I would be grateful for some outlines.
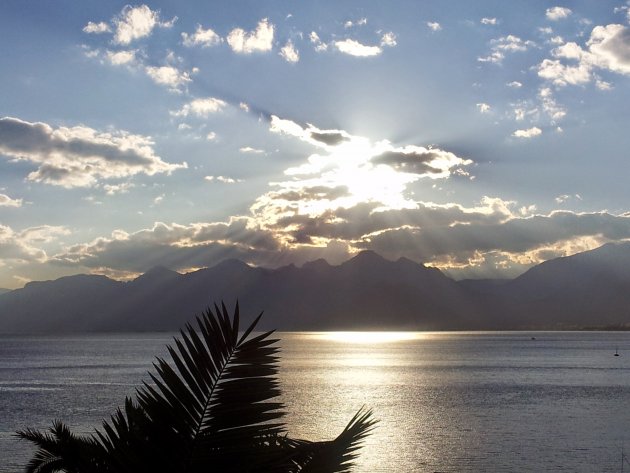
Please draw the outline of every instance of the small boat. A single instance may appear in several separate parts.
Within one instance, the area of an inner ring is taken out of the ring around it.
[[[616,349],[614,355],[615,356],[620,356],[618,352],[618,348],[616,346]]]

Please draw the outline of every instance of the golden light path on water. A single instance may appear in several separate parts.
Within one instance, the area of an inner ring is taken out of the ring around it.
[[[318,332],[309,334],[310,337],[319,340],[324,340],[343,343],[360,344],[379,344],[426,339],[431,335],[425,332],[408,332],[402,331],[398,332],[388,331],[337,331],[333,332]]]

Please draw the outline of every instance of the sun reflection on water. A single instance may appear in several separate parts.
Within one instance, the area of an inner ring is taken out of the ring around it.
[[[361,344],[379,344],[418,340],[424,339],[428,338],[428,334],[423,332],[417,332],[403,331],[399,332],[387,331],[337,331],[333,332],[320,332],[312,333],[310,337],[320,340],[324,340],[342,343]]]

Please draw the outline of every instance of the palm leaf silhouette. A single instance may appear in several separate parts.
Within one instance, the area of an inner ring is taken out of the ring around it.
[[[239,337],[240,312],[237,302],[232,318],[223,303],[197,317],[197,331],[188,323],[173,347],[168,347],[173,366],[160,357],[154,362],[155,374],[150,373],[152,384],[146,383],[137,390],[136,403],[127,397],[124,409],[119,409],[92,438],[74,437],[67,428],[53,429],[52,435],[29,430],[17,434],[40,447],[30,464],[32,473],[61,471],[86,473],[91,471],[124,473],[159,472],[193,473],[210,471],[227,472],[313,472],[332,473],[349,471],[361,442],[374,426],[370,411],[361,409],[337,438],[328,442],[313,442],[289,439],[283,420],[283,405],[275,399],[281,394],[276,376],[278,367],[278,348],[271,332],[253,334],[262,312]],[[73,442],[78,453],[70,454],[57,447]],[[79,456],[78,469],[72,455]]]
[[[69,473],[93,471],[97,471],[99,455],[99,446],[93,439],[74,435],[67,426],[59,420],[55,420],[48,433],[43,433],[29,428],[16,433],[18,437],[32,442],[39,447],[31,460],[26,467],[26,473],[50,473],[60,471],[65,471]]]

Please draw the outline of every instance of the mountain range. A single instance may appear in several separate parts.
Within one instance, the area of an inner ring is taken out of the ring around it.
[[[238,260],[227,260],[213,267],[183,274],[161,267],[154,268],[132,281],[124,282],[97,275],[80,275],[64,277],[52,281],[30,282],[23,288],[0,294],[0,333],[44,333],[110,331],[176,331],[213,303],[223,301],[230,307],[238,300],[244,314],[251,318],[263,310],[262,328],[274,328],[282,330],[331,330],[368,329],[391,330],[499,330],[532,329],[623,328],[630,324],[630,243],[605,244],[597,249],[544,262],[512,280],[453,280],[438,270],[403,258],[392,262],[371,251],[365,251],[336,267],[320,259],[298,267],[291,265],[275,269],[252,267]]]

